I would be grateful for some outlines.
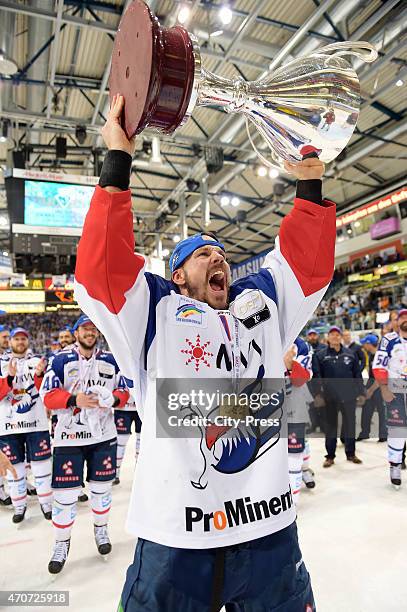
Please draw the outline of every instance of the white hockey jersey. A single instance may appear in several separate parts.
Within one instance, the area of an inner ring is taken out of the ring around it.
[[[407,393],[407,340],[394,331],[384,335],[380,342],[379,347],[375,354],[372,366],[374,377],[380,382],[387,383],[390,390],[394,393]]]
[[[54,446],[69,446],[88,445],[116,438],[116,431],[113,414],[113,408],[79,409],[66,406],[72,394],[90,392],[97,393],[97,389],[107,389],[119,398],[121,404],[125,405],[129,396],[125,382],[111,353],[104,351],[95,350],[90,359],[84,358],[76,347],[69,350],[64,350],[55,355],[45,375],[41,386],[40,393],[46,407],[51,410],[55,410],[58,416],[58,420],[54,433]]]
[[[8,380],[8,367],[10,359],[14,357],[11,352],[6,352],[0,357],[0,435],[6,435],[48,430],[48,422],[46,412],[38,391],[42,379],[35,376],[35,370],[42,357],[33,354],[29,349],[24,357],[16,358],[17,372],[10,387]]]
[[[258,538],[282,529],[294,521],[295,513],[288,481],[287,442],[273,426],[248,428],[244,437],[227,427],[196,427],[194,436],[179,438],[158,433],[157,390],[163,381],[179,381],[180,388],[196,386],[208,379],[214,381],[272,378],[284,382],[283,354],[293,342],[321,299],[333,273],[335,230],[335,205],[326,201],[323,206],[297,198],[292,213],[283,220],[277,248],[267,255],[261,271],[231,285],[229,311],[217,311],[205,303],[181,296],[173,283],[145,271],[145,258],[134,253],[133,222],[130,191],[112,194],[96,186],[78,250],[75,295],[81,307],[103,333],[126,378],[131,380],[137,405],[143,405],[143,424],[140,455],[135,474],[127,526],[134,535],[169,546],[201,549],[233,544]]]

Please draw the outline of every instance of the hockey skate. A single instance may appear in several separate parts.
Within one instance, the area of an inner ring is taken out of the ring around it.
[[[1,485],[0,488],[0,505],[8,506],[11,505],[12,502],[10,496],[9,497],[5,491],[4,486],[5,485]]]
[[[15,512],[12,518],[13,523],[17,524],[20,523],[24,520],[27,507],[28,506],[18,506],[15,510]]]
[[[48,565],[48,571],[52,574],[56,574],[60,573],[63,568],[68,556],[70,545],[70,539],[63,541],[55,541],[54,548],[51,560]]]
[[[78,501],[81,502],[85,502],[89,499],[87,494],[82,490],[79,496],[78,497]]]
[[[51,520],[52,516],[52,504],[50,503],[43,503],[45,504],[41,504],[41,508],[43,515],[46,520]]]
[[[399,491],[401,484],[401,464],[390,463],[390,476],[391,482],[395,489]]]
[[[112,549],[112,545],[111,544],[108,536],[107,525],[99,526],[94,525],[94,531],[95,539],[98,551],[101,555],[105,555],[110,553]]]
[[[311,489],[315,488],[316,484],[315,482],[314,473],[310,468],[307,468],[302,471],[302,479],[307,488]]]
[[[30,496],[36,496],[37,494],[36,488],[27,480],[27,495]]]
[[[119,485],[120,483],[120,479],[121,478],[117,477],[114,479],[112,484],[115,485]]]

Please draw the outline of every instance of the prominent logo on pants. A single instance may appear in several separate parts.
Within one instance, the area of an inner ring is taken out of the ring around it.
[[[62,469],[64,470],[65,475],[72,475],[73,473],[72,464],[73,466],[72,461],[68,461],[62,465]]]
[[[199,507],[185,507],[185,526],[187,532],[199,531],[204,532],[209,532],[214,530],[221,531],[241,525],[264,520],[277,515],[290,509],[293,503],[291,490],[289,490],[280,496],[273,497],[269,500],[261,500],[256,502],[252,502],[250,497],[240,498],[234,501],[224,501],[224,508],[212,512],[206,513]]]

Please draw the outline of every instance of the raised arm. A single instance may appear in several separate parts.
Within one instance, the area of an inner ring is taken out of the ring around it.
[[[144,275],[145,257],[134,253],[133,219],[129,183],[134,142],[128,140],[120,125],[120,116],[123,105],[123,97],[115,96],[106,123],[101,132],[109,149],[104,162],[99,184],[96,188],[85,222],[78,250],[75,277],[75,296],[81,307],[103,333],[125,377],[135,381],[139,380],[139,369],[146,336],[151,294],[157,297],[156,283],[152,275]]]

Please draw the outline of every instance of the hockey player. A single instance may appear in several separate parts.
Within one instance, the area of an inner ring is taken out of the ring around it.
[[[379,347],[375,354],[372,367],[374,376],[379,383],[383,399],[386,403],[388,435],[388,458],[390,465],[390,481],[397,490],[401,484],[401,468],[403,449],[407,436],[407,415],[406,408],[407,386],[407,309],[401,309],[398,318],[399,332],[393,331],[384,335],[381,340]]]
[[[133,216],[129,184],[134,142],[128,140],[119,123],[124,98],[115,96],[102,134],[109,149],[85,223],[78,251],[75,297],[101,330],[119,362],[122,373],[132,381],[136,403],[143,406],[143,424],[140,450],[127,526],[138,538],[134,563],[129,567],[119,609],[128,612],[152,610],[156,612],[219,609],[229,601],[239,599],[239,606],[254,610],[289,609],[294,612],[315,610],[310,580],[302,559],[296,535],[295,510],[289,488],[287,441],[279,437],[279,418],[253,428],[245,417],[246,433],[242,438],[226,414],[224,427],[211,420],[196,427],[193,435],[157,435],[157,421],[168,416],[166,404],[157,409],[159,381],[181,390],[203,389],[205,377],[217,384],[229,379],[238,390],[249,380],[273,379],[283,385],[285,353],[317,306],[332,276],[335,234],[335,205],[322,199],[320,179],[325,166],[316,158],[285,166],[299,179],[293,211],[283,220],[276,249],[268,254],[260,271],[230,285],[230,269],[223,244],[207,233],[193,235],[177,245],[170,259],[171,281],[145,271],[146,257],[134,253]],[[191,405],[188,395],[185,401],[179,396],[180,410]],[[260,414],[273,414],[270,400]],[[215,404],[215,414],[220,417],[223,405]],[[272,402],[279,407],[278,393]]]
[[[8,478],[9,489],[14,509],[13,523],[19,523],[24,519],[27,506],[27,491],[25,458],[31,463],[31,467],[35,480],[37,493],[43,514],[47,521],[51,519],[52,498],[51,485],[51,449],[46,412],[38,393],[46,365],[45,359],[33,354],[29,348],[29,334],[24,328],[14,328],[11,333],[11,351],[3,355],[0,361],[0,448],[15,466],[17,478]]]
[[[94,525],[95,540],[100,555],[108,554],[112,549],[107,531],[108,515],[111,505],[111,488],[116,469],[116,449],[117,443],[113,412],[113,407],[126,405],[129,396],[126,386],[111,353],[97,349],[98,331],[86,314],[77,320],[73,328],[77,344],[70,350],[62,351],[55,356],[51,366],[47,371],[41,387],[41,394],[46,408],[59,411],[58,421],[55,429],[52,477],[53,499],[52,517],[55,533],[55,544],[51,560],[48,567],[50,573],[55,574],[62,570],[69,552],[71,532],[76,517],[76,506],[83,479],[84,465],[86,461]]]
[[[115,408],[114,413],[115,423],[117,431],[117,458],[116,477],[113,483],[115,485],[120,484],[120,469],[124,456],[126,447],[131,435],[131,429],[132,423],[134,423],[135,435],[135,460],[137,464],[140,446],[141,420],[135,405],[134,399],[130,398],[129,402],[123,409]]]
[[[0,325],[0,355],[3,355],[9,348],[10,336],[10,332],[4,325]]]
[[[60,350],[56,354],[62,351],[70,350],[73,346],[75,342],[75,338],[70,327],[66,325],[59,331],[58,335],[58,339]],[[55,428],[58,420],[58,410],[51,410],[51,436],[53,440]],[[82,487],[78,494],[78,502],[85,502],[89,499],[87,495],[84,490],[84,483],[82,483]],[[50,361],[50,365],[52,365],[52,362],[55,355],[53,355]]]
[[[299,496],[303,479],[303,461],[305,453],[305,429],[309,420],[308,405],[312,399],[306,384],[312,378],[312,351],[310,345],[300,338],[297,338],[292,346],[285,355],[284,360],[288,376],[287,394],[285,404],[288,423],[288,464],[291,490],[295,504],[298,504]],[[304,480],[309,476],[307,472]]]
[[[59,331],[58,338],[59,344],[61,348],[61,350],[63,350],[75,343],[75,339],[69,326],[67,325]]]
[[[10,333],[8,329],[4,325],[0,325],[0,355],[3,355],[9,347],[9,341]],[[0,473],[0,505],[9,506],[12,502],[10,496],[6,492],[4,486],[4,482],[3,477]]]

